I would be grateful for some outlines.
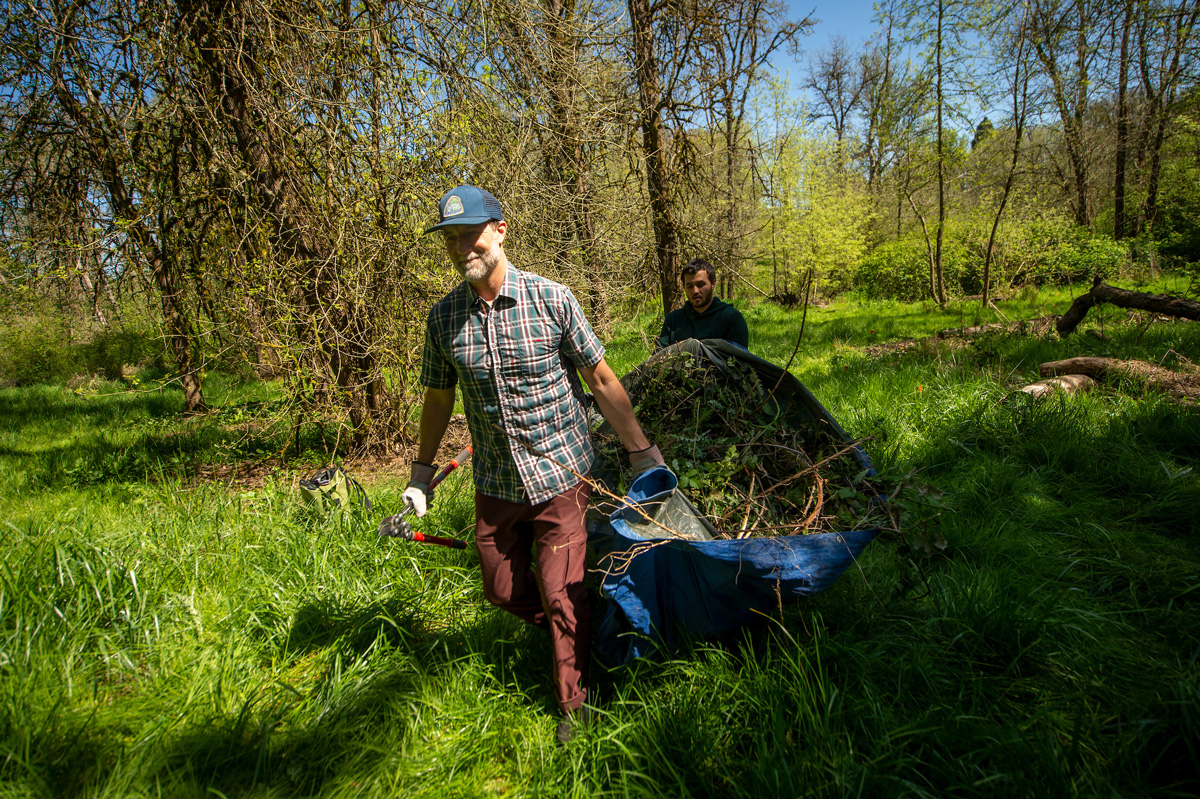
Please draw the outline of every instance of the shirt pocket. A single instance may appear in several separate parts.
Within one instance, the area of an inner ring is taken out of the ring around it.
[[[561,366],[561,360],[556,341],[544,336],[530,336],[522,338],[518,334],[507,338],[501,350],[505,374],[534,378],[545,377]]]

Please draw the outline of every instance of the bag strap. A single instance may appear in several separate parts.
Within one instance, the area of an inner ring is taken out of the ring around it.
[[[348,482],[349,486],[361,496],[361,500],[364,508],[371,513],[373,505],[365,490],[358,481],[353,478],[343,470],[343,474]]]

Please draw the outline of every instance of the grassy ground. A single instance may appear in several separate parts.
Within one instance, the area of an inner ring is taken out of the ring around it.
[[[878,543],[827,592],[791,607],[734,646],[713,646],[597,676],[598,726],[565,750],[555,749],[548,641],[484,602],[473,554],[376,540],[377,517],[397,509],[401,483],[383,478],[370,484],[379,508],[318,522],[300,506],[291,474],[252,488],[191,478],[197,463],[277,452],[276,443],[231,432],[272,401],[263,387],[210,384],[209,395],[223,410],[206,419],[183,420],[173,392],[127,393],[116,383],[78,394],[52,386],[0,392],[0,537],[0,796],[55,796],[587,796],[1180,796],[1200,794],[1200,415],[1126,382],[1086,395],[1035,402],[1010,390],[1036,379],[1039,362],[1087,353],[1171,364],[1200,354],[1200,326],[1095,309],[1075,337],[986,334],[966,346],[923,344],[902,353],[868,347],[980,322],[972,305],[945,311],[922,305],[848,304],[810,310],[794,370],[851,433],[878,435],[868,448],[881,470],[918,470],[948,494],[940,528],[950,547],[915,573],[890,544]],[[758,304],[747,310],[754,351],[783,364],[795,345],[801,314]],[[441,488],[425,531],[458,536],[472,521],[468,482],[459,476]],[[609,351],[619,374],[646,355],[635,325],[652,326],[649,312],[620,330]],[[1011,319],[1065,311],[1069,291],[1001,304]]]

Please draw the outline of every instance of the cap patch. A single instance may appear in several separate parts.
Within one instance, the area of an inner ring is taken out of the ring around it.
[[[457,195],[452,195],[447,201],[444,208],[443,213],[444,218],[460,215],[464,213],[464,207],[461,198]]]

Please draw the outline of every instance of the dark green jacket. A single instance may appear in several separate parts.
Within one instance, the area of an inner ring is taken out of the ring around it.
[[[711,304],[703,313],[697,314],[689,303],[667,315],[658,339],[658,344],[661,348],[685,339],[724,339],[748,349],[748,326],[743,316],[730,304],[714,298]]]

